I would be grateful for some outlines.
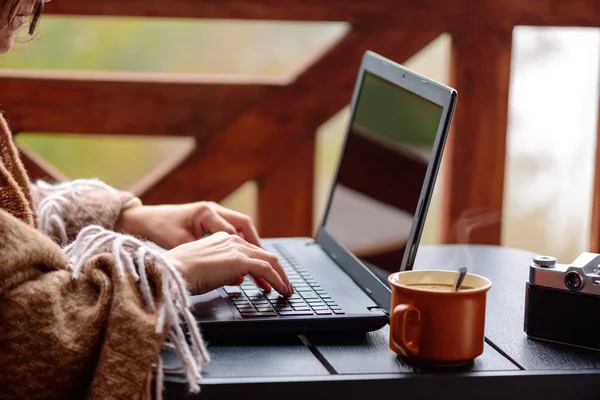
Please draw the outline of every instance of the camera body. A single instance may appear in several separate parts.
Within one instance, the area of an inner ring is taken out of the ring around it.
[[[549,256],[535,256],[529,270],[529,280],[526,285],[524,324],[525,333],[531,338],[598,350],[600,350],[600,254],[585,252],[580,254],[572,264],[558,264],[556,258]]]

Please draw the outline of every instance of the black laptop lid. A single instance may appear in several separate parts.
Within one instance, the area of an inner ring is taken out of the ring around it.
[[[389,291],[358,260],[389,270],[403,270],[412,268],[441,157],[456,97],[456,91],[431,81],[373,53],[367,53],[363,60],[352,102],[350,123],[326,211],[316,239],[326,250],[381,305],[389,305]]]

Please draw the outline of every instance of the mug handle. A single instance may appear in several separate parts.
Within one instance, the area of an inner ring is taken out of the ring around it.
[[[409,324],[415,326],[420,324],[421,320],[421,313],[419,309],[411,305],[403,304],[399,304],[394,309],[392,313],[392,321],[397,328],[396,331],[400,333],[399,343],[396,339],[396,335],[392,335],[392,340],[395,346],[404,353],[405,356],[417,356],[419,352],[418,340],[409,342],[406,337],[407,329]],[[414,318],[409,322],[410,315],[414,315]]]

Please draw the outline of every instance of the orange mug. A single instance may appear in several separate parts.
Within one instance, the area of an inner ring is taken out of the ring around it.
[[[390,348],[400,356],[414,359],[428,363],[444,365],[457,365],[471,362],[483,352],[486,302],[486,295],[491,286],[491,281],[475,274],[467,273],[461,286],[457,292],[452,289],[459,273],[450,271],[420,270],[399,272],[389,276],[388,280],[392,289],[392,303],[390,321]]]

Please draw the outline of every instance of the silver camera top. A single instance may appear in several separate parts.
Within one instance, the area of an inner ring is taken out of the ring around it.
[[[534,285],[562,290],[589,294],[596,295],[600,295],[600,254],[585,252],[580,254],[572,264],[559,264],[555,257],[539,255],[534,256],[530,269],[529,282]]]

